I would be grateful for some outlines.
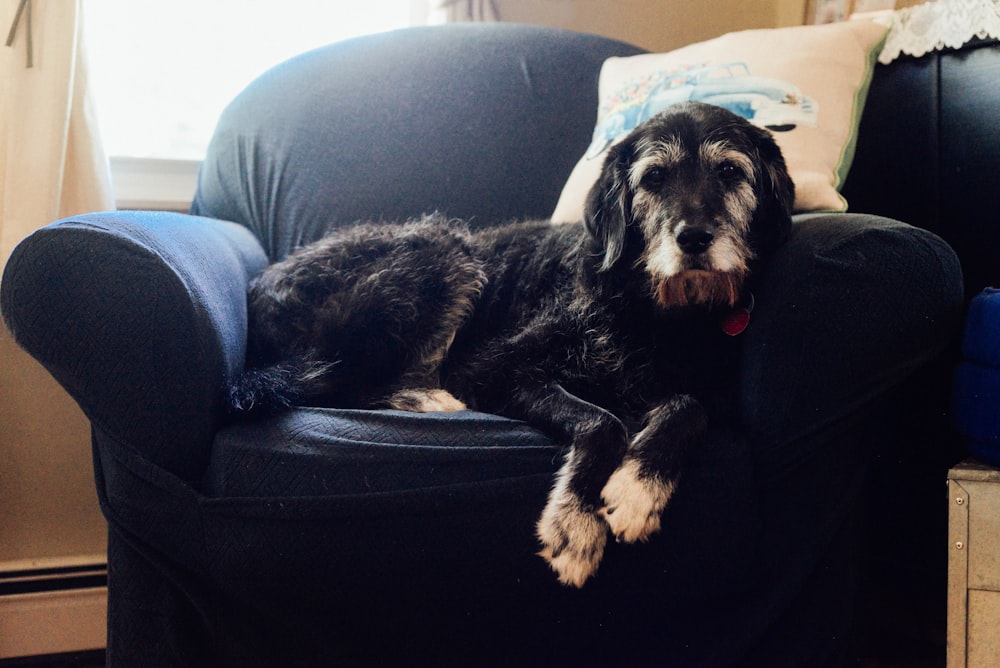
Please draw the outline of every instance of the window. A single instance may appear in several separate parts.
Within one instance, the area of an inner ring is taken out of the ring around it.
[[[85,0],[86,43],[103,142],[112,163],[112,177],[120,207],[185,209],[193,193],[195,175],[217,120],[225,105],[254,78],[275,64],[306,50],[351,37],[426,22],[430,0],[105,0]]]

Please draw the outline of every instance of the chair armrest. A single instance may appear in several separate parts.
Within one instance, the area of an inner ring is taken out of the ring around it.
[[[15,248],[5,269],[0,294],[1,312],[16,341],[51,372],[99,429],[138,450],[153,463],[188,481],[201,476],[221,413],[222,390],[242,365],[245,352],[247,282],[267,261],[259,243],[249,230],[236,224],[181,214],[144,212],[96,213],[59,221],[33,233]]]
[[[757,290],[756,308],[744,342],[741,421],[748,428],[760,455],[783,444],[793,444],[809,433],[874,405],[875,400],[958,340],[963,308],[962,271],[955,253],[945,242],[930,232],[886,218],[857,214],[815,214],[795,217],[791,239],[780,249]]]

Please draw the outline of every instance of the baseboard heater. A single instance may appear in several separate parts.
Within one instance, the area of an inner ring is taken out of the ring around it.
[[[63,654],[103,649],[106,643],[107,585],[107,567],[104,559],[82,559],[72,563],[36,563],[0,564],[0,660],[24,657]]]

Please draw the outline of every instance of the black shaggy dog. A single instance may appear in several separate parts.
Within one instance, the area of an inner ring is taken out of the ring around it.
[[[537,527],[543,554],[563,582],[580,587],[598,568],[609,531],[625,542],[644,540],[660,528],[660,515],[675,488],[685,454],[705,433],[710,414],[725,408],[725,377],[735,368],[733,335],[745,326],[754,273],[788,234],[794,188],[779,150],[769,133],[720,108],[688,102],[671,108],[637,128],[609,152],[600,178],[589,194],[583,224],[520,223],[473,233],[460,223],[433,216],[403,225],[362,225],[339,230],[266,269],[250,286],[248,368],[232,389],[231,402],[236,412],[275,411],[298,404],[425,411],[470,408],[525,420],[564,448],[565,458]]]

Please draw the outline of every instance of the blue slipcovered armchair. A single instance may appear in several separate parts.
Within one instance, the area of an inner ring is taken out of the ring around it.
[[[235,99],[221,118],[202,169],[192,215],[144,212],[95,213],[57,222],[24,239],[8,262],[2,288],[3,317],[17,340],[67,388],[92,421],[98,491],[109,526],[109,666],[476,665],[820,665],[840,662],[856,650],[859,531],[870,454],[895,435],[879,410],[897,387],[953,341],[962,303],[961,272],[950,248],[932,233],[882,217],[840,214],[800,216],[756,296],[757,307],[743,340],[738,409],[732,423],[716,425],[688,466],[659,534],[646,545],[611,545],[596,578],[580,590],[563,588],[536,554],[535,525],[559,458],[546,438],[521,423],[473,412],[431,414],[303,408],[258,421],[228,423],[223,406],[227,384],[243,367],[246,283],[257,271],[329,229],[363,219],[396,220],[435,210],[479,224],[548,216],[593,130],[599,69],[605,57],[639,53],[635,47],[599,37],[537,27],[491,24],[412,29],[340,43],[302,55],[266,73]]]

